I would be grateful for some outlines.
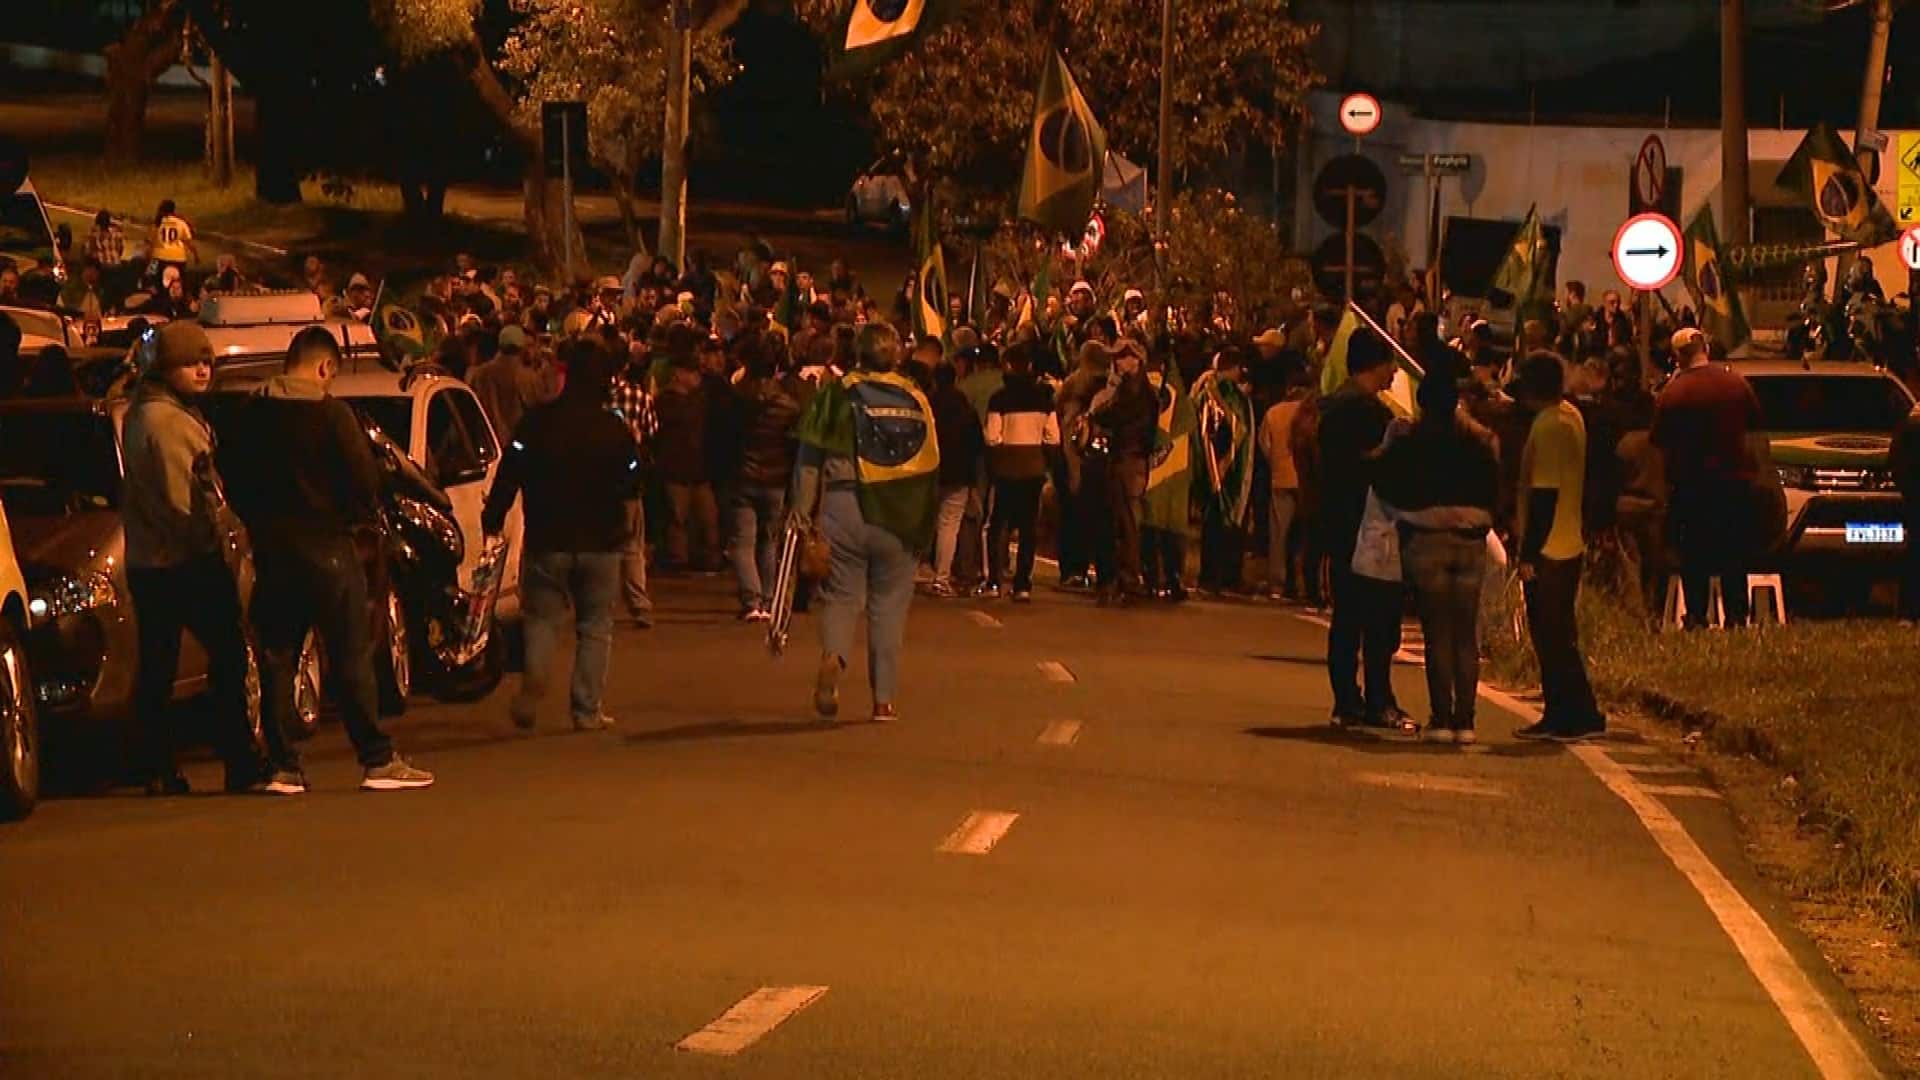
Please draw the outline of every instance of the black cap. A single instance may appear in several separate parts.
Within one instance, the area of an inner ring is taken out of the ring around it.
[[[1540,350],[1528,354],[1516,365],[1514,378],[1506,385],[1508,395],[1517,398],[1556,399],[1564,396],[1565,382],[1565,363],[1556,353]]]

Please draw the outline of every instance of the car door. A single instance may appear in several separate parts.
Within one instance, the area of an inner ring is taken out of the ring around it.
[[[473,393],[464,384],[449,380],[435,380],[427,389],[428,396],[424,415],[422,459],[428,473],[443,487],[451,502],[466,545],[460,572],[462,587],[470,587],[482,552],[482,514],[486,494],[497,471],[502,450]],[[518,557],[511,557],[503,570],[499,607],[507,612],[518,611]],[[517,554],[522,516],[516,504],[502,530]]]

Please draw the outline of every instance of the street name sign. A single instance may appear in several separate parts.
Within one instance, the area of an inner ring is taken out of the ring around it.
[[[1403,174],[1410,176],[1462,176],[1471,170],[1472,155],[1463,153],[1406,153],[1399,156],[1398,165]]]
[[[1649,212],[1630,217],[1618,230],[1612,248],[1612,261],[1621,280],[1632,289],[1654,292],[1671,283],[1678,275],[1682,259],[1682,240],[1680,231],[1671,219],[1662,214]]]
[[[1356,137],[1362,137],[1370,134],[1378,128],[1381,121],[1381,109],[1379,101],[1368,93],[1354,93],[1346,96],[1339,105],[1339,116],[1341,125],[1346,132]]]

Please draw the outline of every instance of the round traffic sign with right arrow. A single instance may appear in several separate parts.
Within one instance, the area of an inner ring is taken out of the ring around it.
[[[1625,284],[1636,290],[1653,291],[1663,288],[1678,276],[1682,260],[1682,237],[1677,225],[1663,214],[1648,212],[1629,218],[1618,230],[1612,248],[1612,260],[1617,273]]]

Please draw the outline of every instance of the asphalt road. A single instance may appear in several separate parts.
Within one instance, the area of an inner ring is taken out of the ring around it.
[[[755,629],[734,624],[721,581],[665,583],[658,629],[620,632],[609,703],[618,733],[567,734],[561,700],[535,737],[512,732],[502,692],[477,707],[422,705],[393,727],[403,748],[441,777],[431,791],[366,796],[338,730],[323,731],[309,756],[316,792],[297,800],[100,798],[54,801],[0,836],[0,1076],[1507,1077],[1796,1077],[1819,1073],[1706,905],[1625,805],[1567,750],[1512,743],[1514,719],[1488,707],[1475,753],[1331,735],[1320,631],[1284,608],[1243,604],[1110,612],[1044,589],[1034,607],[917,601],[900,720],[818,727],[806,713],[813,627],[801,622],[792,655],[770,661]],[[1831,994],[1831,982],[1745,867],[1726,811],[1713,799],[1677,794],[1664,801]],[[811,1004],[731,1058],[675,1049],[759,987],[827,987]],[[985,855],[937,851],[973,810],[1019,815]],[[1684,791],[1685,769],[1625,737],[1606,753]],[[1070,746],[1038,741],[1058,720],[1081,724]],[[1423,702],[1417,668],[1400,668],[1405,703]],[[203,762],[190,775],[212,787],[218,768]]]

